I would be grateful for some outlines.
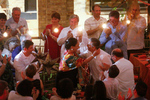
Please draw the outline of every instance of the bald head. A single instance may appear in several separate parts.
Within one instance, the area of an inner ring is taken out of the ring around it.
[[[117,57],[122,58],[123,56],[123,51],[121,49],[117,48],[113,50],[111,54]]]

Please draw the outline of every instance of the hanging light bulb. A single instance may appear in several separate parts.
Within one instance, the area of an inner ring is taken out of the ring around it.
[[[4,37],[7,37],[8,35],[7,31],[6,33],[5,31],[3,34]]]
[[[126,23],[129,24],[130,24],[130,20],[127,20]]]
[[[55,28],[54,31],[56,33],[59,31],[58,28]]]
[[[107,28],[107,24],[104,23],[102,26],[103,28]]]
[[[81,31],[83,30],[81,26],[79,26],[78,29],[78,31],[82,32]]]

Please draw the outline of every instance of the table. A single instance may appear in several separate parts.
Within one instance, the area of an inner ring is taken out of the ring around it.
[[[145,58],[140,58],[133,56],[138,54],[136,53],[131,53],[130,55],[130,59],[129,59],[131,62],[135,67],[138,66],[140,67],[140,77],[142,80],[143,81],[147,84],[148,88],[146,96],[147,99],[150,100],[150,67],[146,66],[147,65],[144,65],[148,63],[147,59],[148,61],[150,58],[144,57]]]

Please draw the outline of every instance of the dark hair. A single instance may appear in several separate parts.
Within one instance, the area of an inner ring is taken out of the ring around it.
[[[117,77],[118,73],[119,75],[119,70],[117,66],[116,65],[112,65],[109,69],[109,76],[110,78],[114,78]]]
[[[105,100],[106,98],[106,88],[103,82],[101,81],[96,81],[94,85],[93,92],[93,99],[96,100]]]
[[[112,51],[112,55],[114,55],[118,57],[123,57],[123,51],[120,49],[115,49]]]
[[[92,6],[92,10],[94,11],[95,6],[101,7],[99,6],[101,5],[96,4]]]
[[[90,84],[86,86],[85,90],[85,94],[84,95],[86,99],[87,100],[91,100],[93,90],[93,86],[94,85]]]
[[[62,98],[66,99],[64,98],[70,98],[72,95],[74,88],[73,87],[73,83],[69,78],[65,78],[61,80],[60,80],[58,84],[57,90],[56,90],[58,95]]]
[[[36,73],[36,69],[34,65],[32,64],[31,64],[27,66],[25,70],[26,76],[30,77],[28,78],[33,78],[33,77]]]
[[[26,79],[22,81],[18,84],[17,89],[17,91],[20,95],[25,96],[33,96],[31,95],[32,93],[33,86],[32,82]]]
[[[0,13],[0,19],[8,20],[7,19],[7,15],[6,17],[5,13]]]
[[[65,45],[66,50],[67,50],[71,48],[71,46],[75,46],[77,43],[77,39],[75,38],[68,38],[70,39],[66,40]]]
[[[4,92],[4,91],[8,85],[8,83],[6,81],[0,80],[0,96],[2,96]]]
[[[93,46],[97,49],[101,48],[100,47],[100,41],[99,40],[95,38],[91,38],[90,40],[91,40]]]
[[[144,82],[140,80],[136,85],[135,88],[137,92],[138,95],[142,97],[146,95],[147,90],[147,86]]]
[[[51,15],[51,18],[54,18],[52,17],[59,19],[60,21],[61,18],[59,13],[55,12]]]
[[[23,42],[22,46],[23,44],[23,48],[27,48],[28,49],[32,44],[33,46],[33,42],[30,40],[27,40],[23,41]]]
[[[112,11],[109,13],[109,17],[114,17],[118,19],[119,17],[119,12],[117,11]]]

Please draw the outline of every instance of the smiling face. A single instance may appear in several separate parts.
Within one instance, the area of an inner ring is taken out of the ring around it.
[[[51,21],[53,25],[57,25],[58,24],[60,20],[54,17],[51,19]]]
[[[25,50],[27,54],[31,54],[33,50],[33,45],[30,45],[29,48],[24,48],[24,50]]]
[[[110,17],[109,20],[110,24],[114,27],[116,27],[118,25],[119,19],[118,17],[118,19],[114,17]]]
[[[75,29],[78,25],[78,19],[77,18],[74,18],[70,19],[70,27],[71,29]]]
[[[89,51],[94,52],[95,50],[95,48],[92,44],[92,42],[89,42],[87,46]]]
[[[12,16],[15,22],[18,23],[20,18],[21,12],[17,10],[14,10],[12,14]]]
[[[99,6],[95,6],[94,9],[93,11],[92,9],[93,16],[95,17],[99,17],[101,13],[100,7]]]

